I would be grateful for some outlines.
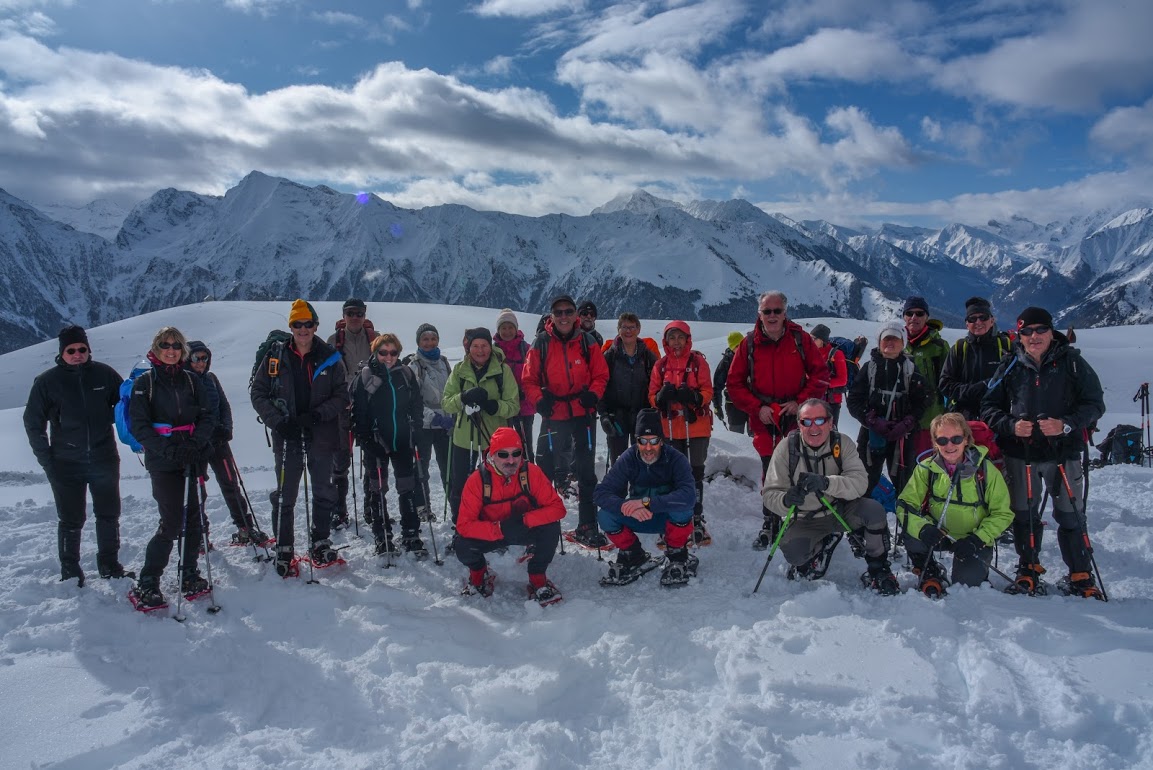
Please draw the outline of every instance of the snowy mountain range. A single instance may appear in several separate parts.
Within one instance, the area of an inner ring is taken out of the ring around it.
[[[770,287],[787,292],[793,316],[828,315],[874,321],[894,315],[904,295],[927,296],[936,317],[957,326],[965,298],[976,293],[991,298],[1005,321],[1028,303],[1048,306],[1061,323],[1088,327],[1153,321],[1153,209],[1093,213],[1069,222],[1040,225],[1019,218],[977,226],[956,223],[939,230],[886,225],[870,233],[821,221],[796,222],[741,200],[676,203],[639,191],[618,197],[586,216],[553,215],[530,217],[444,205],[419,210],[401,209],[375,196],[346,194],[253,172],[222,197],[163,189],[124,215],[112,204],[98,201],[86,207],[33,206],[0,191],[0,268],[3,272],[0,352],[52,337],[63,323],[95,324],[201,300],[341,299],[359,295],[367,300],[483,305],[543,312],[550,297],[561,292],[595,299],[605,319],[627,309],[643,316],[750,323],[757,294]]]

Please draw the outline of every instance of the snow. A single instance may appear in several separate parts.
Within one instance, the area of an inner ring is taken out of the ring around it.
[[[500,767],[767,767],[1132,768],[1153,766],[1153,563],[1153,469],[1115,466],[1092,473],[1089,515],[1098,559],[1112,602],[1006,596],[994,588],[954,588],[938,603],[912,593],[886,599],[863,591],[856,580],[863,566],[842,547],[823,581],[801,584],[785,581],[783,560],[775,558],[757,595],[750,594],[765,557],[748,549],[760,522],[757,495],[745,479],[756,477],[760,465],[746,438],[717,428],[708,471],[733,470],[708,484],[704,501],[715,544],[701,550],[700,576],[683,590],[660,589],[655,573],[630,586],[607,590],[596,583],[606,568],[587,552],[558,556],[549,572],[567,601],[545,609],[524,600],[524,569],[513,552],[491,559],[500,577],[492,600],[456,594],[466,570],[451,557],[444,566],[406,561],[386,571],[352,533],[336,535],[349,565],[318,572],[319,585],[279,578],[247,550],[227,547],[228,516],[210,481],[208,513],[219,549],[210,557],[221,614],[208,615],[204,601],[187,607],[187,623],[133,612],[124,596],[129,584],[97,579],[92,525],[85,530],[83,558],[90,580],[84,589],[56,581],[55,512],[48,487],[22,436],[21,411],[32,377],[50,364],[56,345],[47,343],[0,357],[0,426],[11,439],[0,455],[0,684],[8,714],[0,723],[1,767]],[[256,344],[271,327],[283,325],[288,302],[196,304],[121,321],[90,332],[97,357],[126,372],[163,323],[207,341],[237,416],[235,451],[260,520],[267,524],[273,462],[244,394]],[[1132,395],[1149,373],[1149,327],[1079,330],[1080,346],[1104,380],[1109,411],[1101,426],[1140,422]],[[437,324],[447,356],[458,361],[463,329],[495,320],[496,309],[369,303],[376,329],[395,331],[408,349],[420,322]],[[128,452],[122,464],[122,561],[137,570],[157,519],[146,473]],[[694,342],[715,365],[731,324],[693,323]],[[837,319],[805,319],[829,325],[835,335],[875,337],[877,324]],[[340,303],[316,303],[327,335]],[[1053,536],[1045,542],[1045,563],[1060,575]],[[664,321],[644,321],[644,333],[657,334]],[[532,329],[536,314],[519,313],[522,327]],[[1000,567],[1011,565],[1010,549],[1001,549]],[[449,528],[436,524],[441,549]],[[164,587],[172,595],[173,563]]]

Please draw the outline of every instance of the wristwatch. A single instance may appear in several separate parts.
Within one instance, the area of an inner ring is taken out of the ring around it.
[[[1073,429],[1072,426],[1067,423],[1063,423],[1063,432],[1066,436],[1071,433]]]
[[[648,508],[650,504],[650,497],[646,496],[641,499],[641,501],[644,507]]]

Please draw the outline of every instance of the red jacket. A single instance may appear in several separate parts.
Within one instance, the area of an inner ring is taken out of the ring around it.
[[[684,440],[686,423],[685,414],[687,409],[696,414],[697,419],[688,425],[688,438],[709,437],[712,433],[712,413],[709,407],[713,394],[712,379],[707,361],[701,353],[692,350],[692,340],[688,325],[682,322],[671,322],[668,327],[676,328],[686,334],[685,354],[679,357],[674,355],[670,346],[664,342],[666,355],[659,360],[651,372],[648,393],[649,403],[656,408],[656,395],[666,382],[674,387],[685,385],[701,394],[701,403],[695,406],[674,402],[662,416],[666,434],[671,429],[671,434],[665,437],[671,440]]]
[[[609,377],[609,371],[602,351],[590,336],[587,360],[583,349],[579,330],[567,341],[561,340],[549,325],[529,350],[523,371],[521,383],[527,397],[534,405],[541,400],[545,388],[556,401],[551,419],[564,420],[585,416],[589,412],[576,399],[585,388],[593,392],[598,400],[603,396]],[[539,347],[542,335],[547,339],[547,360],[542,362]]]
[[[825,352],[815,345],[810,335],[794,322],[787,320],[783,336],[775,342],[767,338],[759,322],[753,332],[753,371],[750,378],[749,363],[748,337],[741,341],[735,350],[726,385],[734,405],[749,415],[749,425],[753,428],[753,446],[763,458],[770,455],[781,437],[770,434],[768,427],[757,417],[760,409],[764,404],[792,401],[800,403],[809,398],[823,398],[829,386],[829,377]]]
[[[483,484],[481,472],[475,470],[467,480],[463,490],[456,529],[462,537],[490,541],[504,539],[498,523],[509,516],[514,500],[524,496],[518,474],[506,479],[490,467],[492,488],[490,502],[485,506],[483,499]],[[535,464],[527,462],[528,492],[535,504],[524,514],[524,523],[531,528],[562,520],[567,515],[563,502],[542,470]]]

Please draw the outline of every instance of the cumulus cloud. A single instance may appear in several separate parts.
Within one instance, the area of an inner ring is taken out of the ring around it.
[[[1090,138],[1104,149],[1135,161],[1153,161],[1153,98],[1140,106],[1115,109],[1106,115],[1094,125],[1090,133]]]

